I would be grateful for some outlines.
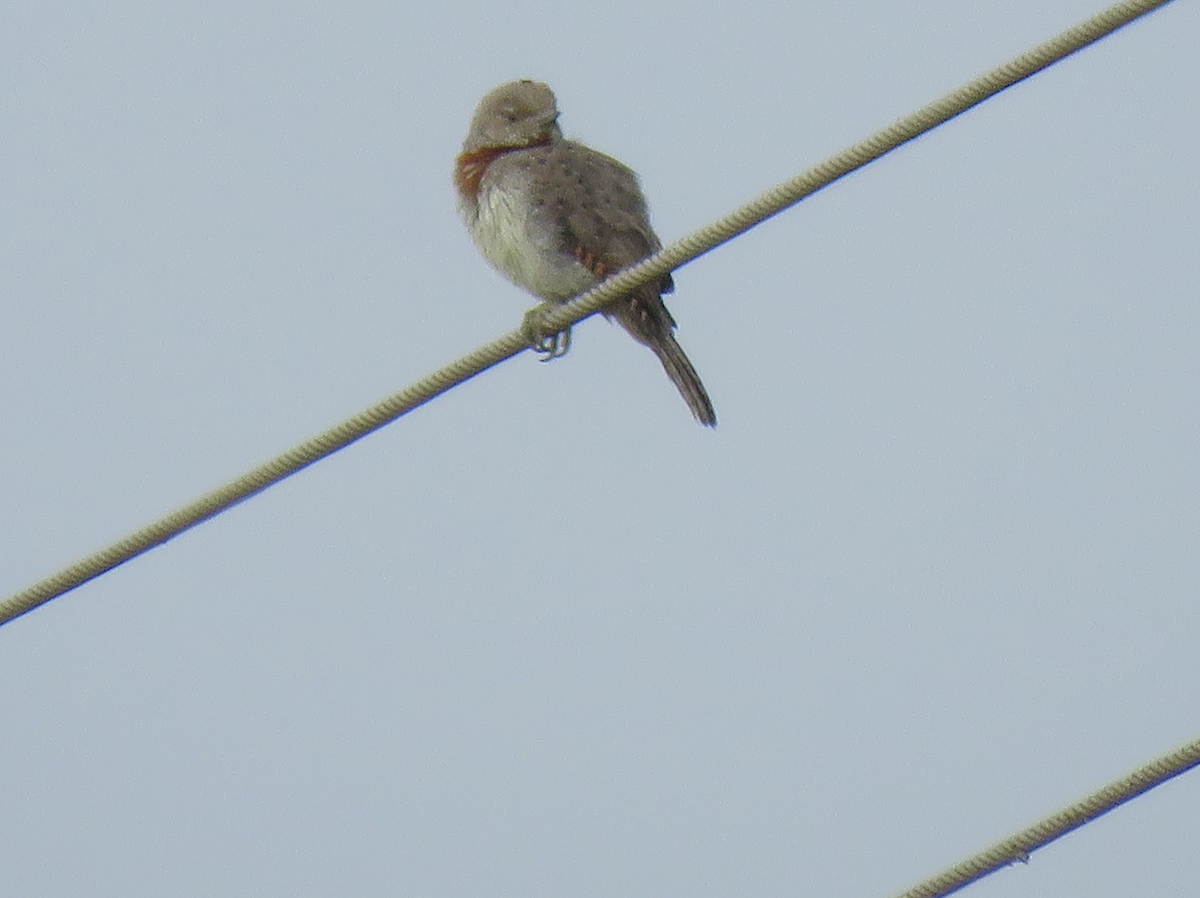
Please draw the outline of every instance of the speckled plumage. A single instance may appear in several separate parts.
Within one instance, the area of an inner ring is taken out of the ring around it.
[[[482,98],[454,169],[461,214],[484,258],[515,283],[546,301],[563,302],[662,248],[649,222],[648,211],[635,172],[610,157],[562,137],[554,94],[542,83],[521,80],[501,86]],[[605,312],[656,354],[699,422],[713,427],[716,422],[713,407],[696,372],[673,336],[675,323],[660,296],[674,289],[670,275],[616,300]]]

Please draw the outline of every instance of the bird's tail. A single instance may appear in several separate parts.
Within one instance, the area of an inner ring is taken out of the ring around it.
[[[675,385],[697,421],[706,426],[715,427],[717,422],[714,407],[694,367],[670,331],[648,344],[658,357],[668,376]]]
[[[604,310],[606,315],[616,319],[631,336],[654,351],[670,379],[674,383],[698,422],[709,427],[716,427],[716,415],[711,401],[695,369],[673,336],[674,321],[662,300],[660,292],[671,287],[669,279],[665,279],[663,285],[652,285],[618,300]]]

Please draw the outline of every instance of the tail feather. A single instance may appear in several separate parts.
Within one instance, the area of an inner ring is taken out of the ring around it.
[[[631,336],[654,351],[670,379],[675,385],[698,422],[709,427],[716,427],[716,415],[711,401],[695,369],[673,336],[675,323],[660,296],[660,291],[672,287],[667,278],[661,285],[650,286],[618,300],[605,310],[606,315],[616,319]]]
[[[685,353],[671,334],[667,334],[649,345],[658,357],[668,376],[675,385],[697,421],[706,426],[715,427],[717,422],[714,407],[696,371]]]

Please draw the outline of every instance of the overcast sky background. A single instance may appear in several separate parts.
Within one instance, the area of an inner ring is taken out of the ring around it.
[[[718,407],[717,431],[697,427],[650,353],[600,318],[578,327],[569,357],[545,366],[526,354],[165,546],[0,629],[0,894],[16,896],[409,895],[685,896],[890,895],[1200,733],[1200,375],[1197,240],[1200,224],[1200,4],[1179,1],[881,161],[676,273],[678,334]],[[1101,8],[1100,0],[552,4],[39,2],[0,12],[0,594],[7,595],[154,519],[516,325],[531,301],[479,259],[456,214],[448,172],[480,95],[513,77],[539,77],[557,90],[565,131],[637,168],[667,242]],[[1200,875],[1200,774],[1191,773],[970,889],[972,897],[1194,895]]]

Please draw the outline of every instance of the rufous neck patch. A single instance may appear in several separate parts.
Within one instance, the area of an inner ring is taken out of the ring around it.
[[[457,157],[454,170],[454,181],[456,188],[461,195],[472,199],[478,196],[481,181],[491,163],[497,158],[509,152],[547,145],[551,142],[549,137],[529,144],[518,146],[485,146],[471,152],[461,154]]]

